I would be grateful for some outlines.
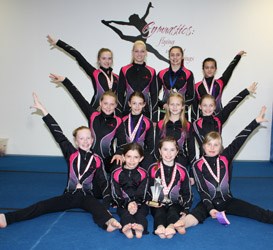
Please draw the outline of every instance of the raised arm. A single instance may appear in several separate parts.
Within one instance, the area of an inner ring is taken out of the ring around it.
[[[62,83],[63,85],[69,92],[80,108],[88,120],[88,122],[91,115],[95,110],[94,109],[82,95],[79,90],[75,87],[69,79],[64,77],[65,76],[60,76],[56,74],[52,74],[51,72],[50,76],[49,76],[53,83],[60,84]]]
[[[244,99],[244,98],[250,94],[256,94],[257,87],[257,83],[255,82],[254,82],[247,88],[242,91],[231,100],[229,102],[220,112],[217,116],[220,120],[223,126],[224,122],[225,123],[229,116],[234,110]]]
[[[222,75],[221,79],[223,80],[224,84],[224,86],[226,86],[235,68],[239,62],[242,56],[246,54],[246,52],[244,51],[240,51],[234,58],[228,66],[227,68]]]
[[[44,116],[43,115],[43,119],[49,129],[55,140],[59,145],[63,153],[64,157],[68,160],[68,158],[71,154],[71,153],[76,151],[75,147],[74,147],[64,134],[61,128],[55,120],[48,112],[45,107],[41,103],[36,93],[33,93],[33,97],[34,103],[31,107],[36,109],[42,112]]]
[[[65,43],[64,41],[56,39],[49,35],[48,34],[47,38],[50,45],[59,47],[75,58],[75,59],[83,70],[85,71],[88,76],[92,77],[93,72],[97,69],[91,65],[83,56],[81,53],[71,46]]]
[[[261,123],[269,121],[265,118],[266,107],[264,106],[263,106],[258,116],[247,126],[239,133],[228,147],[224,149],[223,154],[224,155],[231,161],[235,156],[240,149],[244,144],[247,139],[250,135]]]

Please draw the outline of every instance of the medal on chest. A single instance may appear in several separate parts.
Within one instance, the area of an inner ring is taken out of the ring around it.
[[[204,77],[203,82],[203,84],[207,93],[207,94],[212,95],[213,93],[215,79],[213,78],[210,88],[209,88],[207,83]]]
[[[171,179],[168,185],[167,185],[162,162],[160,162],[160,171],[162,183],[163,189],[164,198],[162,202],[165,203],[171,203],[171,199],[169,197],[169,193],[174,183],[176,175],[177,169],[176,163],[175,166],[173,168]]]
[[[143,113],[140,117],[137,123],[133,129],[133,123],[131,115],[131,112],[128,117],[128,130],[129,138],[130,142],[137,142],[140,135],[140,131],[142,126],[143,120]]]
[[[214,179],[217,183],[216,191],[221,191],[220,182],[220,162],[219,157],[217,157],[216,164],[216,176],[214,173],[209,164],[203,156],[202,158],[207,168],[210,173],[210,174]]]
[[[77,163],[78,177],[77,175],[78,182],[76,187],[77,189],[81,189],[82,188],[82,184],[80,182],[85,173],[87,172],[90,166],[94,156],[93,155],[91,156],[85,169],[84,170],[84,171],[81,175],[80,172],[81,156],[79,152],[78,156]]]
[[[109,79],[108,75],[102,70],[100,70],[104,75],[106,78],[109,90],[112,90],[114,78],[113,80],[113,75],[112,71]]]

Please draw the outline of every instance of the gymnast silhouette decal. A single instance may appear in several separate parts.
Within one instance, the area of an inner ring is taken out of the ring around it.
[[[148,37],[149,37],[149,30],[147,25],[146,18],[149,14],[150,8],[153,8],[152,4],[150,1],[143,17],[141,19],[138,14],[133,14],[128,18],[130,22],[120,21],[116,21],[112,20],[110,21],[102,20],[101,22],[105,25],[112,29],[112,30],[118,34],[121,39],[134,43],[135,41],[139,40],[143,41],[146,45],[147,51],[154,54],[157,58],[168,63],[169,63],[169,60],[163,56],[151,45],[146,42]],[[111,23],[121,25],[134,26],[140,33],[140,35],[136,36],[132,36],[124,35],[118,28],[114,27]]]

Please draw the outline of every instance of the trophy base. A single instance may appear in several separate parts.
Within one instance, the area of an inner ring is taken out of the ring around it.
[[[147,204],[148,206],[158,208],[156,207],[161,207],[161,204],[159,202],[153,201],[148,201]]]

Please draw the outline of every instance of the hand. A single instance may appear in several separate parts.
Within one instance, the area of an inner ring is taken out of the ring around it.
[[[241,56],[246,55],[246,52],[245,51],[241,51],[237,54]]]
[[[195,183],[195,179],[191,177],[189,178],[190,182],[190,184],[192,187]]]
[[[111,162],[109,163],[113,163],[115,160],[118,165],[122,165],[123,161],[122,155],[119,155],[117,154],[113,156]]]
[[[131,201],[128,205],[128,210],[131,215],[133,215],[137,212],[138,208],[138,206],[136,202],[134,200],[132,203]]]
[[[63,82],[65,78],[64,76],[60,76],[52,73],[50,73],[49,78],[53,81],[51,82],[57,83],[58,83],[58,84]]]
[[[260,113],[259,114],[256,118],[256,121],[257,123],[268,122],[268,120],[264,118],[266,110],[266,106],[263,106],[261,109]]]
[[[168,110],[168,104],[165,103],[163,106],[164,111],[165,110]]]
[[[248,90],[250,94],[256,94],[257,85],[258,83],[257,82],[253,82],[247,89]]]
[[[212,218],[215,219],[216,217],[217,212],[218,214],[218,210],[214,209],[211,209],[209,213]]]
[[[41,111],[42,112],[44,116],[48,114],[47,110],[45,108],[40,102],[36,93],[34,91],[32,95],[33,96],[34,104],[29,108],[36,108],[36,109]]]
[[[55,39],[49,35],[47,35],[47,39],[50,44],[50,45],[55,46],[58,40]]]

